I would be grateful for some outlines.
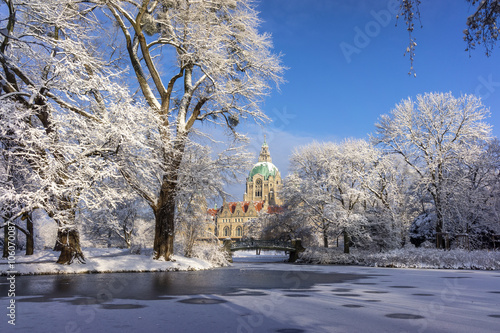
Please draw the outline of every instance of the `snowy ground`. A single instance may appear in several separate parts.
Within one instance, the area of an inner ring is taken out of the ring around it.
[[[153,260],[151,255],[136,255],[130,254],[130,250],[113,248],[106,249],[84,248],[83,251],[86,257],[86,264],[75,263],[70,265],[62,265],[56,264],[59,253],[51,250],[36,251],[34,255],[29,256],[25,256],[23,252],[17,252],[12,268],[10,267],[8,258],[0,258],[0,275],[6,275],[14,272],[18,275],[51,274],[96,273],[125,272],[147,272],[170,271],[185,271],[209,269],[214,268],[215,265],[205,260],[194,258],[188,258],[181,256],[174,256],[175,262],[169,262]],[[250,258],[254,262],[281,262],[286,261],[289,257],[284,252],[268,251],[263,251],[262,255],[256,256],[254,251],[239,251],[234,253],[235,261],[245,261],[245,258]]]
[[[84,248],[83,251],[86,257],[86,264],[75,263],[70,265],[61,265],[56,263],[59,253],[49,250],[38,251],[33,255],[29,256],[25,256],[22,252],[18,252],[14,258],[14,264],[11,260],[12,268],[9,264],[9,260],[5,258],[0,258],[0,274],[5,274],[15,271],[17,275],[36,274],[59,274],[82,273],[132,272],[163,271],[196,270],[213,268],[214,266],[206,261],[194,258],[187,258],[179,256],[174,256],[175,262],[169,262],[153,260],[151,255],[131,255],[129,249],[118,249],[114,248],[106,249]]]
[[[278,263],[262,263],[263,258],[280,261],[279,256],[252,256],[248,254],[236,257],[234,266],[220,269],[259,273],[265,270],[282,271],[281,280],[291,280],[297,286],[314,272],[329,274],[347,273],[365,275],[360,279],[337,283],[323,283],[314,285],[310,288],[264,289],[243,289],[235,293],[164,296],[158,300],[111,298],[100,303],[98,295],[94,300],[75,295],[71,298],[54,299],[50,302],[41,302],[39,297],[17,297],[16,327],[8,325],[6,316],[0,321],[0,331],[43,332],[226,332],[244,333],[263,332],[297,333],[302,332],[497,332],[500,325],[500,271],[442,270],[385,268],[350,266],[298,265]],[[5,298],[0,298],[1,308],[5,309]],[[292,276],[290,272],[299,273]]]

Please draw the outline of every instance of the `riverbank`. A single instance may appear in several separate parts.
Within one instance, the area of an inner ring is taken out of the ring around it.
[[[386,252],[375,253],[354,249],[348,254],[343,254],[341,248],[323,248],[317,247],[308,249],[301,254],[299,262],[308,264],[337,265],[355,265],[375,267],[410,268],[433,269],[459,269],[482,270],[500,270],[500,251],[492,251],[484,250],[468,251],[459,249],[449,250],[444,250],[428,248],[419,248],[411,247],[393,250]]]
[[[61,265],[56,263],[59,253],[51,250],[45,250],[37,251],[33,256],[25,256],[22,251],[18,251],[11,261],[7,258],[0,258],[0,275],[26,275],[103,273],[138,272],[193,271],[211,269],[229,264],[218,253],[215,258],[199,259],[174,255],[174,261],[165,261],[153,260],[151,251],[140,254],[131,254],[129,249],[105,248],[107,249],[83,248],[87,263],[83,264],[76,262],[70,265]],[[352,249],[350,254],[343,254],[340,248],[328,248],[308,248],[301,256],[299,263],[308,264],[333,265],[350,265],[376,267],[442,269],[500,270],[500,251],[476,251],[454,250],[449,251],[421,248],[406,248],[378,253],[374,253]],[[246,261],[248,257],[252,257],[251,261],[262,262],[273,262],[280,261],[279,253],[268,253],[268,255],[257,256],[252,252],[236,252],[234,259]],[[285,255],[283,261],[287,260]]]
[[[196,258],[187,258],[182,256],[174,255],[174,261],[165,261],[153,260],[151,253],[145,254],[131,254],[129,249],[105,248],[107,249],[85,248],[83,250],[87,262],[83,264],[76,262],[70,265],[61,265],[56,263],[59,253],[51,250],[41,250],[30,256],[25,256],[22,251],[16,252],[15,256],[0,259],[0,275],[8,275],[12,274],[19,275],[67,274],[90,273],[131,272],[151,272],[174,271],[187,271],[211,269],[219,266],[207,260]]]

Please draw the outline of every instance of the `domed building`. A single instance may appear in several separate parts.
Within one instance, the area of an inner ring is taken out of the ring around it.
[[[282,182],[280,173],[277,167],[272,162],[267,143],[264,140],[258,162],[253,167],[250,172],[246,182],[246,191],[243,198],[244,201],[263,201],[268,205],[281,205],[282,203],[278,194],[281,189]]]
[[[257,217],[259,212],[263,209],[269,212],[276,212],[276,206],[282,205],[282,201],[279,195],[282,187],[282,181],[280,173],[278,169],[272,162],[267,142],[264,140],[259,157],[258,161],[252,168],[246,181],[246,192],[244,193],[242,202],[224,202],[222,208],[209,210],[209,214],[215,225],[215,235],[219,238],[226,238],[239,239],[245,235],[245,222]]]

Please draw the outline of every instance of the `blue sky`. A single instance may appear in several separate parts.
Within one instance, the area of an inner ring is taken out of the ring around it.
[[[490,108],[491,116],[487,121],[494,126],[493,135],[500,137],[500,50],[498,46],[491,57],[486,57],[484,50],[481,46],[469,53],[463,40],[466,18],[473,10],[466,1],[448,0],[433,1],[423,0],[421,7],[421,26],[416,24],[414,35],[418,44],[414,64],[416,77],[407,75],[411,67],[409,57],[404,55],[409,40],[404,21],[399,20],[396,27],[396,16],[391,8],[393,1],[363,0],[352,1],[330,0],[262,0],[256,4],[262,20],[261,30],[272,34],[275,52],[283,54],[283,64],[289,68],[285,73],[286,83],[282,85],[280,91],[274,91],[263,106],[264,111],[273,121],[264,128],[250,129],[249,133],[252,138],[252,150],[257,153],[262,142],[262,136],[266,131],[273,161],[285,177],[288,172],[288,158],[294,146],[306,144],[312,141],[340,141],[347,137],[366,138],[375,130],[375,124],[381,114],[388,113],[403,99],[428,92],[452,92],[456,97],[465,94],[476,94],[482,97],[485,105]],[[358,53],[343,52],[341,45],[356,47]],[[235,193],[239,198],[242,194],[241,190]]]

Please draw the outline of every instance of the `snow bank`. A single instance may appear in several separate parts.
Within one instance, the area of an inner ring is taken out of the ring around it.
[[[147,272],[200,270],[213,268],[220,265],[202,259],[194,258],[190,258],[174,255],[174,261],[165,261],[153,260],[151,255],[136,255],[130,254],[130,250],[126,249],[106,248],[108,249],[84,248],[83,251],[86,258],[86,264],[75,263],[70,265],[55,264],[60,253],[49,250],[38,251],[33,256],[25,256],[23,252],[16,253],[15,260],[13,264],[13,268],[9,267],[7,259],[3,258],[0,259],[0,275],[11,274],[14,270],[17,275],[50,274],[96,273],[123,272]]]
[[[300,256],[300,261],[304,263],[318,264],[361,265],[376,267],[417,268],[440,269],[465,269],[488,270],[500,270],[500,251],[492,251],[480,250],[476,251],[454,250],[447,251],[435,249],[421,248],[404,248],[381,253],[372,253],[353,249],[351,254],[347,254],[341,253],[339,248],[312,248],[307,250]]]

